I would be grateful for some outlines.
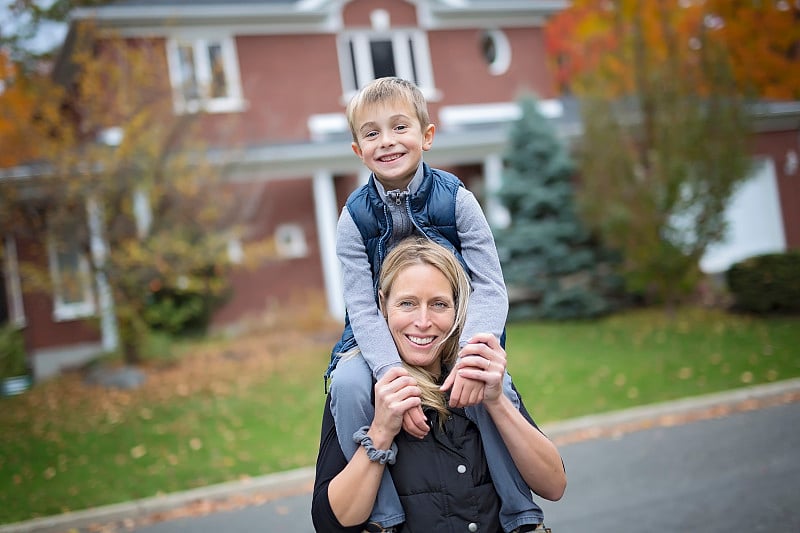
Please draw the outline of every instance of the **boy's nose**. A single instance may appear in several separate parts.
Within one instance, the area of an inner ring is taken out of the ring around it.
[[[386,131],[382,133],[381,134],[381,139],[380,137],[381,144],[382,146],[393,145],[394,143],[394,136],[392,132],[390,131]]]

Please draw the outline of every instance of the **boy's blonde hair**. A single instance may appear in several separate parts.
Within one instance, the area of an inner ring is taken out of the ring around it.
[[[357,128],[355,122],[355,116],[364,106],[373,104],[396,101],[406,102],[413,107],[422,129],[426,128],[430,123],[430,119],[425,98],[419,88],[413,83],[399,77],[384,77],[372,81],[358,92],[349,102],[346,109],[346,115],[354,142],[358,143]]]

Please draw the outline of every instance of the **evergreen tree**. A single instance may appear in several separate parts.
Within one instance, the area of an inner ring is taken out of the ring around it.
[[[618,284],[589,233],[578,217],[574,204],[574,189],[573,178],[576,168],[567,150],[557,137],[553,127],[539,111],[536,99],[528,95],[520,100],[522,117],[512,126],[502,185],[497,195],[511,216],[509,227],[495,230],[495,237],[510,297],[510,319],[538,318],[561,319],[592,317],[609,312],[612,306],[608,296]]]

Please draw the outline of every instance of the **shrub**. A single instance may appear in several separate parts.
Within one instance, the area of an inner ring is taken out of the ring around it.
[[[214,312],[230,298],[231,292],[226,279],[217,266],[210,266],[194,271],[189,276],[179,276],[174,279],[159,279],[151,281],[142,316],[144,322],[149,329],[173,336],[195,333],[204,333]]]
[[[743,311],[762,314],[775,313],[800,313],[800,251],[785,252],[755,256],[732,265],[726,273],[726,282],[733,296],[735,309]]]
[[[4,325],[0,327],[0,377],[10,377],[26,375],[28,371],[26,354],[22,332],[18,329],[9,325]]]
[[[165,288],[152,293],[144,312],[144,319],[148,326],[154,330],[167,333],[171,335],[179,335],[191,332],[202,332],[206,329],[213,312],[224,301],[224,297],[196,291]]]

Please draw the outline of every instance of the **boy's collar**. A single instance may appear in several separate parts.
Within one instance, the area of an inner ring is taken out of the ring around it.
[[[416,193],[420,186],[424,175],[423,162],[421,159],[414,176],[408,185],[406,190],[411,194]],[[384,187],[380,182],[373,174],[373,180],[378,191],[381,197],[386,201],[387,192]]]

